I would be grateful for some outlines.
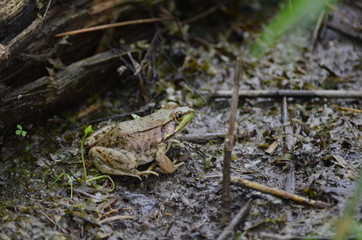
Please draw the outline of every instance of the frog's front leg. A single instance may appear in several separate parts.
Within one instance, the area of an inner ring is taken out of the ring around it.
[[[156,153],[156,161],[159,166],[162,173],[170,174],[174,172],[176,169],[184,164],[183,162],[178,164],[174,164],[166,155],[166,153],[169,147],[164,143],[162,143],[158,145]]]
[[[140,176],[146,174],[153,174],[158,176],[157,172],[151,171],[138,171],[137,169],[138,165],[136,157],[128,151],[124,149],[116,149],[96,146],[91,148],[89,152],[89,156],[92,161],[97,168],[103,173],[113,175],[122,175],[136,177],[140,179]]]

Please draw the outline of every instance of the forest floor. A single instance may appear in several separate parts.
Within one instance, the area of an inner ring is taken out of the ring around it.
[[[209,98],[204,92],[212,93],[218,90],[231,90],[236,57],[240,56],[243,60],[241,90],[303,89],[308,90],[351,90],[362,89],[362,72],[360,61],[362,54],[361,43],[327,28],[312,48],[311,33],[313,29],[299,30],[282,38],[278,44],[261,58],[248,57],[242,49],[251,39],[251,34],[239,32],[243,26],[234,28],[229,27],[220,33],[194,37],[193,32],[209,30],[195,24],[189,30],[189,42],[179,39],[162,40],[154,54],[158,78],[156,82],[150,83],[152,96],[147,104],[141,104],[142,93],[137,83],[125,88],[118,86],[101,96],[95,94],[67,111],[52,116],[39,124],[22,126],[28,132],[25,137],[14,134],[5,137],[1,149],[0,176],[0,239],[216,239],[239,210],[251,199],[251,207],[244,219],[235,230],[234,239],[267,239],[283,237],[296,238],[332,238],[338,220],[342,215],[355,184],[362,158],[361,139],[362,133],[361,100],[350,98],[288,98],[287,106],[293,141],[292,149],[286,151],[284,145],[285,137],[281,98],[244,98],[240,100],[237,118],[239,137],[235,143],[231,166],[232,175],[281,189],[287,190],[308,198],[325,202],[332,207],[325,209],[318,209],[288,201],[235,185],[231,187],[232,200],[226,214],[221,209],[221,179],[217,176],[222,172],[223,150],[223,138],[208,139],[197,143],[193,140],[183,141],[169,150],[170,157],[186,163],[174,173],[138,179],[124,176],[111,176],[116,188],[111,192],[111,182],[105,178],[85,184],[82,180],[83,173],[80,146],[85,127],[90,124],[96,129],[109,123],[108,117],[119,114],[123,116],[115,121],[131,120],[129,113],[139,110],[138,114],[144,116],[158,109],[168,101],[174,101],[194,108],[195,116],[184,132],[177,136],[197,135],[201,138],[209,133],[226,133],[231,99],[219,98]],[[142,41],[131,46],[136,50],[144,53],[154,46]],[[92,166],[86,153],[88,179],[99,175],[99,171]],[[90,106],[101,106],[81,119],[76,117]],[[362,236],[362,225],[355,225],[354,236]],[[273,143],[278,145],[272,153],[265,152]],[[361,221],[362,215],[359,210],[355,220]],[[140,62],[142,58],[133,57]]]

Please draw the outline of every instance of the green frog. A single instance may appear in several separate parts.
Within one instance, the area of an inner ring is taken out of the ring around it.
[[[85,146],[90,147],[89,156],[96,167],[103,173],[113,175],[125,175],[140,178],[141,175],[158,174],[151,169],[143,171],[137,170],[137,167],[154,161],[159,167],[161,173],[171,174],[184,163],[175,164],[165,155],[169,148],[168,140],[183,129],[194,118],[194,112],[192,108],[186,107],[179,107],[176,103],[168,102],[165,107],[152,114],[136,119],[106,126],[95,132],[85,140]]]

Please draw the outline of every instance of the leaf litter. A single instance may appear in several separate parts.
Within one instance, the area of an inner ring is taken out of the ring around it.
[[[361,113],[341,110],[342,108],[361,109],[361,100],[317,99],[290,99],[288,106],[289,115],[294,129],[300,129],[295,134],[295,145],[287,158],[280,143],[272,154],[266,154],[262,145],[269,146],[274,141],[282,142],[284,132],[279,101],[275,99],[241,99],[239,104],[238,129],[251,133],[235,143],[231,165],[232,174],[273,187],[284,189],[289,162],[293,162],[295,169],[295,192],[300,195],[330,203],[333,207],[326,210],[319,210],[293,203],[233,185],[229,218],[220,214],[221,186],[220,179],[212,177],[222,172],[223,146],[219,139],[200,144],[186,142],[170,151],[173,156],[186,163],[172,175],[150,176],[141,181],[127,177],[112,177],[116,185],[114,192],[109,192],[110,183],[106,178],[87,186],[83,185],[79,147],[81,139],[81,126],[74,128],[74,122],[66,117],[68,113],[59,116],[65,120],[61,125],[50,122],[27,130],[27,136],[23,137],[13,135],[7,136],[1,149],[0,187],[1,201],[0,239],[42,238],[47,239],[106,239],[215,239],[239,210],[249,199],[253,199],[252,206],[242,225],[237,228],[234,236],[244,239],[266,239],[272,234],[300,237],[332,237],[335,224],[341,215],[354,186],[354,182],[361,164]],[[240,42],[214,35],[207,36],[207,41],[189,46],[179,39],[172,40],[176,50],[160,44],[163,52],[172,56],[183,56],[184,62],[172,71],[159,53],[156,60],[160,78],[152,88],[153,93],[163,100],[175,100],[196,109],[196,116],[187,129],[188,134],[200,134],[226,131],[229,108],[229,101],[225,99],[211,99],[198,95],[196,89],[212,92],[218,89],[231,89],[235,56],[243,56]],[[308,48],[309,40],[307,34],[302,33],[286,36],[260,60],[252,58],[244,59],[245,65],[240,89],[317,89],[321,88],[358,89],[361,83],[356,80],[362,71],[356,67],[361,55],[361,47],[343,38],[321,41],[313,52]],[[96,111],[80,121],[84,125],[88,121],[109,115],[134,111],[139,102],[137,86],[132,86],[132,90],[113,89],[102,101],[106,109]],[[74,198],[70,198],[70,187],[66,178],[54,185],[53,180],[64,171],[74,178]],[[88,174],[92,177],[100,174],[87,160]],[[334,69],[339,79],[330,81],[330,69]],[[122,101],[131,95],[132,108]],[[79,109],[73,109],[71,115],[76,116]],[[355,219],[362,218],[359,211]],[[59,137],[65,134],[68,138]]]

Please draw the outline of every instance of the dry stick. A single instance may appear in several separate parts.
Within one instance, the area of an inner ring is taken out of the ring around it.
[[[171,21],[175,19],[172,17],[167,17],[165,18],[157,18],[141,19],[126,21],[118,23],[116,23],[101,25],[93,27],[85,28],[67,32],[61,33],[54,35],[57,37],[59,37],[67,35],[72,35],[89,32],[107,29],[110,28],[119,27],[123,26],[139,24],[150,23],[158,22],[163,21]]]
[[[283,96],[282,101],[282,121],[284,125],[285,138],[284,139],[284,152],[287,153],[291,151],[294,143],[293,132],[292,126],[290,124],[288,114],[287,102],[287,98]],[[290,166],[286,176],[285,187],[286,192],[290,193],[294,193],[295,189],[295,179],[294,168],[294,164],[293,162],[289,162]],[[286,217],[287,221],[293,221],[292,216],[290,211],[286,209]]]
[[[249,212],[251,205],[251,200],[252,202],[251,198],[244,206],[245,207],[241,208],[234,218],[232,220],[230,223],[223,231],[219,236],[217,239],[218,240],[223,240],[228,238],[228,237],[233,231],[237,224],[239,224],[244,217],[245,219],[246,214]]]
[[[285,199],[293,201],[300,204],[303,204],[311,206],[317,208],[325,209],[330,207],[330,205],[324,202],[315,200],[311,200],[297,195],[286,192],[286,191],[273,188],[254,182],[240,178],[236,177],[231,177],[231,182],[235,184],[239,184],[247,188],[261,192]]]
[[[213,140],[224,139],[226,135],[226,133],[224,132],[214,132],[216,133],[212,133],[188,134],[176,136],[175,139],[182,141],[185,141],[197,143],[204,143]],[[249,137],[251,136],[251,133],[247,131],[240,131],[242,132],[238,132],[236,136],[238,140],[239,139]]]
[[[335,90],[317,90],[313,91],[309,90],[239,90],[239,97],[257,98],[259,97],[264,98],[287,97],[298,97],[319,98],[362,98],[362,91],[357,91]],[[230,98],[233,92],[229,90],[221,90],[216,92],[211,96],[214,98]],[[205,95],[210,94],[209,92],[200,92]]]
[[[265,151],[266,154],[271,155],[274,153],[277,148],[277,147],[279,144],[278,140],[275,140]]]
[[[285,97],[283,97],[282,102],[282,121],[284,125],[284,130],[286,135],[285,138],[285,142],[284,147],[285,145],[285,151],[290,151],[292,148],[293,142],[293,138],[292,133],[293,135],[292,127],[288,119],[287,99],[286,97]]]
[[[358,109],[349,108],[345,107],[340,107],[340,110],[346,111],[350,111],[356,113],[362,113],[362,110]]]
[[[241,59],[238,56],[234,75],[233,84],[233,91],[231,103],[230,114],[227,134],[225,138],[224,149],[223,173],[222,194],[223,192],[222,203],[222,207],[226,207],[231,200],[230,191],[230,169],[231,155],[233,147],[234,132],[235,128],[236,120],[236,116],[238,104],[238,100],[239,96],[238,95],[240,84],[239,80],[240,78]]]
[[[319,16],[315,25],[315,27],[313,31],[311,43],[313,44],[311,44],[314,50],[316,42],[316,41],[318,37],[322,24],[326,14],[326,10],[322,10],[320,14],[319,15]]]

